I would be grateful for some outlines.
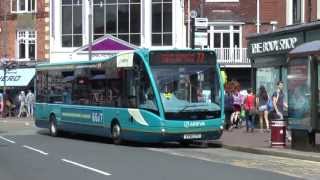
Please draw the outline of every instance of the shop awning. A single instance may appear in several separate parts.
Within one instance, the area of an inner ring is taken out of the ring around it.
[[[320,40],[316,40],[314,41],[308,42],[300,45],[294,49],[290,51],[289,56],[301,55],[305,55],[320,54],[319,51],[320,53]]]
[[[17,69],[7,69],[6,74],[6,80],[4,77],[4,71],[2,68],[0,71],[0,85],[1,87],[4,86],[4,81],[6,82],[6,86],[18,86],[22,87],[24,86],[28,86],[28,85],[35,75],[35,68],[19,68]]]

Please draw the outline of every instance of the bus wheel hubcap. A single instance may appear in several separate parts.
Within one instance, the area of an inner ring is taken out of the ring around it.
[[[54,123],[52,121],[51,126],[51,130],[52,134],[55,134],[56,130]]]
[[[113,126],[113,136],[114,138],[118,138],[120,134],[120,128],[118,124],[117,124]]]

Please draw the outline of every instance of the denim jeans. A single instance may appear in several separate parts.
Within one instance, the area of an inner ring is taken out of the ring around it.
[[[254,119],[255,115],[249,115],[248,111],[246,114],[246,126],[247,132],[249,129],[253,129],[254,127]]]

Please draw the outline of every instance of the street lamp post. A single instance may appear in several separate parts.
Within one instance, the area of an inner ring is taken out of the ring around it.
[[[92,59],[92,0],[88,0],[89,10],[88,17],[89,31],[88,29],[89,36],[88,34],[89,41],[88,45],[89,45],[88,49],[89,53],[88,52],[89,61],[93,60]]]
[[[4,20],[3,24],[2,41],[2,56],[1,61],[3,68],[4,73],[3,82],[4,80],[3,87],[3,112],[5,112],[6,88],[6,78],[7,64],[8,60],[7,51],[7,9],[3,4],[3,0],[2,2],[1,0],[3,9],[0,9],[4,11]],[[5,116],[5,113],[2,113],[2,116]]]
[[[6,82],[7,66],[8,59],[5,55],[5,57],[1,59],[1,63],[3,67],[3,99],[2,97],[3,105],[3,112],[6,112],[5,105],[7,93],[6,95]],[[5,113],[2,113],[2,116],[5,117]]]

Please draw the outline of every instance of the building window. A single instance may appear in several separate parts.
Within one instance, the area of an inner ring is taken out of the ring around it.
[[[210,48],[240,48],[241,42],[241,35],[240,26],[238,25],[213,25],[211,29],[210,27],[209,33],[210,35],[209,37],[213,39],[208,42],[210,42],[209,45]]]
[[[18,31],[17,34],[17,40],[18,58],[20,60],[35,60],[36,56],[36,32],[34,31]]]
[[[301,0],[293,0],[292,8],[293,18],[293,24],[298,24],[302,22],[301,20],[303,19],[301,19],[302,15],[302,4]]]
[[[165,46],[172,45],[172,0],[152,0],[152,45],[157,46]]]
[[[136,45],[140,45],[141,33],[141,0],[93,0],[93,24],[94,40],[104,35],[109,34]]]
[[[36,8],[36,0],[11,0],[11,11],[15,13],[20,13],[31,12],[35,12]]]
[[[82,16],[82,0],[72,0],[74,1],[68,0],[62,0],[62,14],[61,18],[62,24],[62,47],[78,47],[82,46],[82,40],[83,38],[82,33],[83,29]]]

